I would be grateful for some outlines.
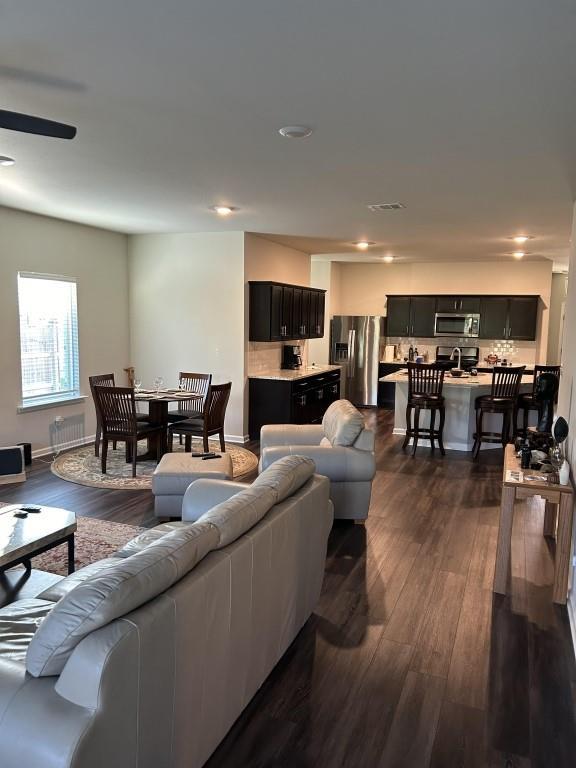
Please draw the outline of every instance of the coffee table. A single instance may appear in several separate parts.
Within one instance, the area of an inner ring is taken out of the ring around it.
[[[67,510],[39,505],[15,504],[1,504],[0,509],[0,573],[19,564],[23,564],[27,572],[31,572],[31,558],[64,543],[68,545],[68,573],[74,573],[74,536],[77,526],[75,513]],[[38,511],[29,511],[25,517],[14,516],[27,506],[36,507]]]

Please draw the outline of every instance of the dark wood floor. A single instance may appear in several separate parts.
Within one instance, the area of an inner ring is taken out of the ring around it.
[[[317,610],[209,762],[207,768],[415,768],[514,767],[521,768],[573,768],[576,764],[576,670],[566,610],[551,603],[552,555],[541,534],[543,510],[537,502],[517,505],[513,541],[511,593],[508,597],[494,596],[491,590],[497,530],[502,451],[484,451],[476,464],[463,454],[431,457],[427,449],[419,449],[416,460],[401,453],[399,440],[391,436],[392,413],[372,410],[366,417],[377,427],[377,471],[369,520],[365,527],[336,523],[331,535],[323,594]],[[65,483],[49,474],[48,465],[36,464],[30,480],[21,489],[0,489],[0,499],[35,501],[72,508],[81,513],[141,525],[154,524],[148,493],[95,490]]]

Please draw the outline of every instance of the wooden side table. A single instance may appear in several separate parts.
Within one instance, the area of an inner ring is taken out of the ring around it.
[[[503,477],[503,485],[493,591],[500,594],[506,594],[506,590],[510,561],[511,541],[515,499],[526,499],[538,495],[545,499],[546,504],[543,531],[543,536],[553,536],[557,524],[553,602],[562,604],[566,604],[571,551],[574,497],[574,492],[571,484],[565,486],[540,480],[529,480],[525,476],[540,476],[538,470],[522,470],[513,445],[508,444],[505,450]]]

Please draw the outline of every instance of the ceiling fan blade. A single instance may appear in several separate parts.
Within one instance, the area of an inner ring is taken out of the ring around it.
[[[38,117],[4,110],[0,110],[0,127],[9,130],[63,139],[72,139],[76,136],[77,129],[72,126]]]

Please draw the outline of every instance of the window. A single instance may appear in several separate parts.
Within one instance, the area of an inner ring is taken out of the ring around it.
[[[27,407],[79,397],[79,370],[77,304],[77,287],[75,279],[57,276],[28,273],[18,273],[22,396],[22,406]]]

